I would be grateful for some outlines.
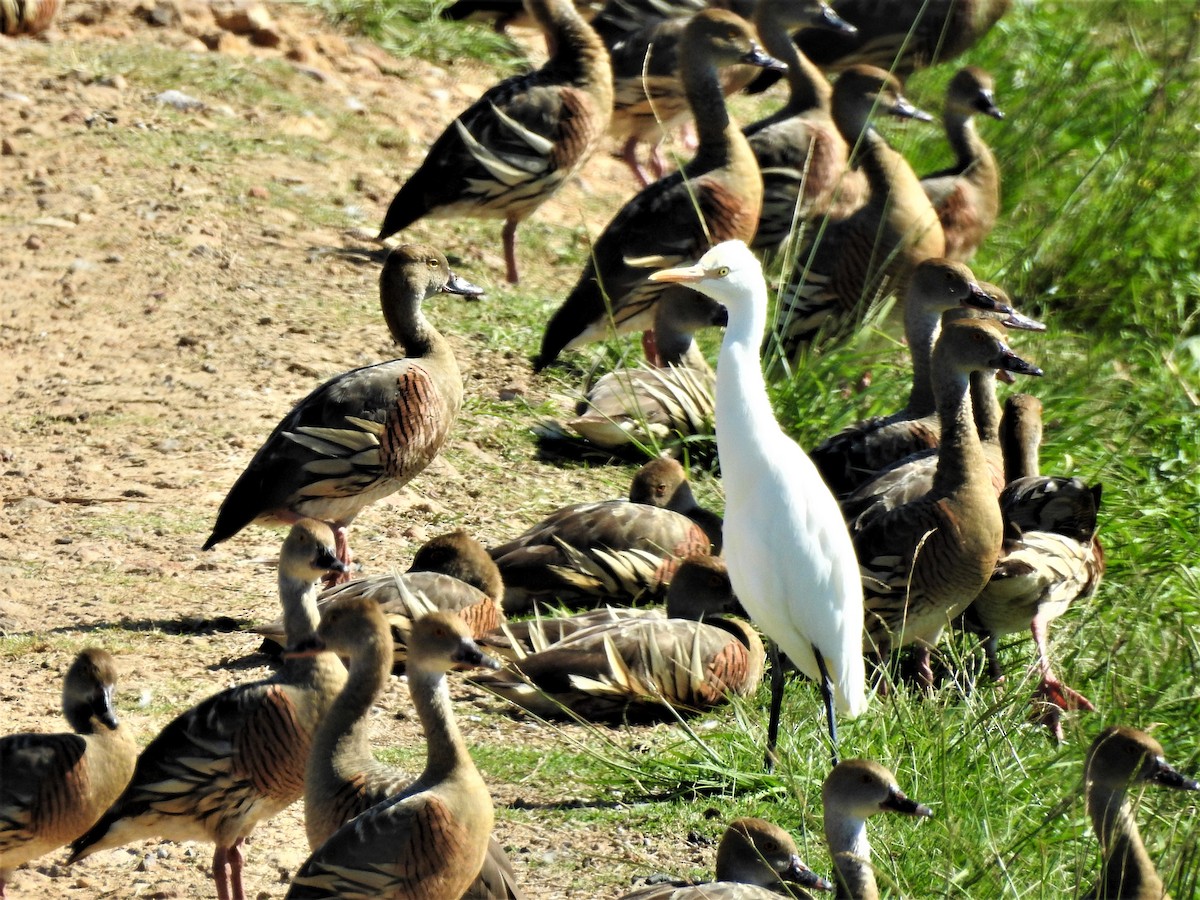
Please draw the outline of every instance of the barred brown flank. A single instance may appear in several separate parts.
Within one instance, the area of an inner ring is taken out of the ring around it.
[[[863,205],[852,214],[821,229],[809,229],[808,246],[801,249],[781,297],[778,333],[781,354],[771,361],[773,374],[782,374],[781,360],[795,364],[804,348],[820,335],[835,336],[857,326],[874,306],[894,292],[903,297],[911,271],[922,260],[944,255],[944,237],[935,211],[907,161],[875,129],[871,119],[880,112],[902,117],[924,116],[904,99],[899,82],[885,71],[867,66],[854,66],[842,74],[833,87],[832,117],[847,146],[856,147],[852,163],[863,171],[868,189]]]
[[[306,760],[310,735],[300,722],[295,705],[282,685],[276,684],[267,688],[253,716],[234,738],[235,773],[246,778],[257,792],[270,797],[293,798],[303,791],[303,770]]]
[[[278,813],[300,797],[312,733],[346,679],[345,669],[333,654],[321,653],[287,661],[274,678],[233,687],[211,697],[171,721],[141,753],[129,784],[94,826],[72,844],[72,862],[101,850],[147,837],[214,842],[213,871],[219,898],[241,896],[241,843],[259,822]],[[325,524],[304,519],[291,529],[280,553],[279,591],[289,643],[310,639],[317,620],[315,601],[318,582],[336,563],[334,534]]]
[[[285,416],[255,455],[226,497],[204,550],[232,536],[249,523],[288,524],[304,516],[327,522],[335,531],[339,559],[348,566],[351,561],[346,531],[363,507],[402,488],[437,457],[462,406],[462,381],[451,347],[423,316],[421,302],[439,292],[478,294],[480,290],[451,273],[443,255],[431,246],[404,245],[389,254],[380,277],[380,296],[383,315],[394,338],[414,355],[351,370],[320,385]]]
[[[392,656],[389,630],[376,604],[366,597],[350,597],[332,606],[317,633],[326,646],[351,658],[351,675],[341,696],[317,736],[306,779],[306,823],[313,852],[297,874],[287,895],[289,899],[361,895],[391,900],[453,900],[473,893],[472,884],[488,862],[502,880],[496,892],[481,896],[521,897],[515,886],[505,889],[506,861],[488,853],[494,811],[488,792],[464,745],[452,712],[445,675],[462,659],[473,658],[487,665],[459,618],[438,611],[416,621],[409,663],[409,689],[428,742],[424,774],[407,785],[400,774],[373,761],[362,722],[386,682]],[[350,785],[365,785],[359,801],[368,805],[356,811],[342,806]]]
[[[541,370],[553,362],[563,350],[607,337],[614,330],[619,333],[648,329],[654,321],[654,308],[668,287],[647,280],[657,266],[692,261],[714,242],[729,238],[752,239],[762,204],[762,178],[746,139],[729,118],[717,76],[717,66],[741,60],[756,46],[749,26],[742,19],[722,10],[709,9],[693,17],[686,26],[681,46],[681,70],[689,102],[696,119],[699,141],[695,157],[679,171],[647,186],[615,215],[596,242],[574,288],[548,322],[534,369]]]
[[[612,79],[607,50],[569,0],[530,0],[530,9],[553,49],[550,59],[538,71],[512,77],[492,87],[451,123],[432,145],[420,166],[406,181],[389,205],[379,235],[381,241],[423,217],[479,216],[505,219],[503,234],[507,281],[518,282],[515,248],[516,228],[585,164],[607,128],[612,108]]]

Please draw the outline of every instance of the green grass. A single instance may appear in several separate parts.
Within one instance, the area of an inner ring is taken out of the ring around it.
[[[928,700],[900,690],[842,729],[843,753],[874,757],[894,769],[904,790],[935,808],[933,820],[876,819],[871,826],[879,877],[888,894],[907,897],[1042,898],[1079,896],[1090,884],[1100,856],[1082,805],[1083,752],[1102,726],[1118,722],[1152,730],[1181,770],[1200,773],[1200,678],[1200,412],[1197,408],[1197,326],[1200,315],[1200,206],[1194,201],[1200,154],[1194,123],[1200,107],[1194,62],[1200,21],[1186,3],[1049,2],[1016,6],[987,41],[964,60],[993,71],[1007,121],[979,123],[1000,159],[1005,184],[1002,220],[973,265],[980,276],[1006,285],[1025,309],[1050,323],[1047,335],[1014,334],[1012,343],[1046,370],[1046,377],[1018,384],[1044,401],[1047,418],[1044,469],[1104,483],[1101,534],[1107,551],[1108,573],[1096,596],[1072,609],[1053,629],[1056,664],[1064,678],[1096,702],[1097,713],[1067,716],[1067,741],[1056,747],[1030,718],[1032,648],[1027,636],[1015,635],[1001,649],[1009,682],[966,693],[950,686]],[[828,872],[819,819],[819,788],[827,767],[818,692],[798,680],[788,689],[781,769],[770,776],[762,768],[766,691],[690,726],[655,729],[644,753],[626,732],[598,729],[576,748],[580,775],[599,798],[622,797],[644,832],[715,835],[736,814],[766,815],[793,830],[809,863]],[[907,354],[890,323],[847,344],[812,354],[790,384],[776,387],[776,412],[807,446],[860,417],[895,409],[908,388]],[[1143,835],[1175,897],[1195,896],[1200,887],[1200,827],[1192,797],[1149,788],[1136,802]],[[939,128],[890,131],[921,172],[944,166],[949,155]],[[925,108],[937,109],[954,65],[914,76],[909,92]],[[483,758],[488,767],[513,774],[529,763],[517,751],[492,749]],[[513,291],[510,323],[537,311],[534,299]],[[529,351],[539,335],[512,324],[498,331]],[[701,478],[700,493],[719,504],[719,482]],[[973,652],[966,639],[947,652],[963,661]],[[578,386],[576,373],[559,375],[564,393]],[[595,360],[614,351],[596,348],[584,356]]]
[[[418,57],[443,65],[452,65],[463,57],[483,61],[495,66],[498,72],[507,74],[517,70],[520,59],[519,50],[510,39],[482,25],[452,22],[442,19],[439,13],[451,4],[445,0],[402,0],[398,2],[345,0],[299,0],[304,4],[320,10],[333,22],[370,37],[399,58]]]
[[[1013,346],[1045,368],[1046,377],[1018,385],[1043,399],[1047,416],[1043,468],[1105,485],[1100,525],[1109,568],[1097,595],[1073,608],[1053,629],[1056,663],[1064,679],[1095,701],[1097,713],[1067,716],[1067,743],[1055,747],[1029,718],[1031,645],[1019,634],[1001,648],[1009,682],[967,693],[949,686],[928,700],[903,690],[874,701],[868,715],[842,726],[842,752],[877,759],[894,770],[903,789],[935,810],[933,820],[875,819],[870,828],[880,882],[892,897],[1057,898],[1078,896],[1089,885],[1099,857],[1079,791],[1084,750],[1102,726],[1118,722],[1152,730],[1179,769],[1200,775],[1200,337],[1200,229],[1196,14],[1185,3],[1021,1],[968,60],[993,72],[1006,121],[979,123],[1000,159],[1005,184],[1002,220],[972,265],[981,277],[1001,283],[1051,327],[1045,336],[1013,335]],[[830,871],[821,833],[819,791],[828,763],[819,697],[812,684],[795,680],[786,695],[780,769],[769,775],[762,769],[766,691],[688,723],[649,730],[561,729],[560,749],[544,752],[521,746],[480,746],[476,755],[487,776],[545,792],[561,781],[582,808],[506,810],[503,815],[569,831],[583,823],[644,834],[717,836],[726,820],[742,814],[770,817],[795,833],[805,859],[819,871]],[[876,332],[816,354],[774,397],[778,416],[806,447],[862,416],[896,409],[910,379],[906,351],[887,322]],[[518,238],[527,283],[510,290],[490,271],[490,296],[480,304],[438,302],[437,322],[482,353],[533,354],[544,322],[576,277],[587,251],[581,228],[550,226],[533,217]],[[82,61],[90,73],[122,73],[140,90],[161,90],[188,82],[239,107],[265,103],[297,116],[308,107],[305,83],[275,63],[197,60],[179,52],[110,49]],[[496,519],[540,511],[547,493],[525,481],[535,449],[531,424],[561,411],[549,402],[504,401],[469,386],[462,432],[502,461],[492,470],[461,449],[449,458],[461,470],[478,465],[484,482],[502,481],[489,501]],[[448,25],[420,10],[320,0],[331,17],[375,35],[397,52],[438,62],[503,49],[485,30]],[[1193,797],[1149,788],[1138,801],[1137,819],[1174,897],[1200,896],[1200,826]],[[136,136],[88,134],[89,143],[122,141],[148,162],[187,151],[197,165],[218,171],[224,159],[274,156],[282,145],[234,127],[204,133],[207,149],[196,152],[196,135],[165,129]],[[938,129],[883,127],[922,172],[945,165],[948,151]],[[629,353],[628,341],[614,341],[547,375],[554,390],[573,397],[591,360],[611,365]],[[500,246],[497,222],[460,220],[437,224],[445,247]],[[93,533],[120,536],[133,526],[204,530],[191,514],[176,510],[159,521],[140,511],[117,514]],[[337,221],[336,190],[299,201],[273,184],[271,202],[327,223]],[[597,880],[616,881],[560,859],[540,862],[580,896],[595,896]],[[908,90],[922,106],[937,110],[953,65],[914,76]],[[392,141],[313,102],[314,111],[376,155]],[[0,657],[24,657],[44,639],[24,636],[0,639]],[[695,487],[702,501],[721,506],[720,480],[702,472]],[[630,469],[614,467],[601,475],[613,496],[623,493]],[[307,155],[329,150],[291,138],[285,145]],[[967,659],[972,649],[964,639],[947,648],[952,658]],[[300,297],[293,312],[315,318],[312,302]],[[352,302],[374,308],[369,291]],[[40,574],[45,563],[18,562]],[[645,864],[630,853],[625,869]]]

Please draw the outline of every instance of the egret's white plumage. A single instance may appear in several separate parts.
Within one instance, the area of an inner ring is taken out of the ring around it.
[[[863,594],[859,569],[853,545],[836,501],[805,452],[779,428],[766,391],[759,350],[767,317],[767,289],[759,262],[742,241],[727,241],[712,248],[693,266],[656,272],[652,279],[683,283],[727,306],[729,320],[718,360],[716,394],[716,436],[726,499],[724,552],[734,590],[751,617],[805,675],[821,683],[822,674],[815,648],[827,669],[837,710],[852,717],[866,710],[865,672],[862,652]]]

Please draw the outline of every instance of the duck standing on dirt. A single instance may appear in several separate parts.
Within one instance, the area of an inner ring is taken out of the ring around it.
[[[515,229],[585,164],[608,129],[613,103],[612,73],[607,49],[569,0],[527,0],[526,6],[545,34],[552,56],[539,70],[507,79],[489,90],[454,121],[431,147],[423,162],[391,201],[378,237],[382,240],[426,216],[442,218],[460,216],[502,217],[507,282],[517,284],[519,277],[515,253]]]
[[[483,290],[454,275],[441,251],[429,245],[401,245],[388,255],[379,282],[384,319],[408,356],[352,370],[326,381],[292,409],[262,445],[223,501],[213,530],[202,549],[207,550],[236,534],[248,524],[290,524],[308,516],[327,523],[336,533],[338,558],[346,565],[338,580],[345,580],[351,560],[346,530],[364,507],[401,489],[439,454],[462,408],[463,382],[450,343],[426,320],[420,304],[440,291],[477,297]]]
[[[19,733],[0,738],[0,898],[5,897],[5,888],[14,868],[72,841],[91,826],[123,790],[133,773],[138,748],[128,730],[118,722],[113,706],[116,666],[110,653],[95,647],[80,651],[64,679],[62,709],[74,733]]]

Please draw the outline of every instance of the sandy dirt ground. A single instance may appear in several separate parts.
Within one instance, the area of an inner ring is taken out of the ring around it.
[[[227,4],[87,0],[68,4],[49,40],[0,40],[0,525],[0,732],[61,730],[60,680],[77,649],[95,642],[114,651],[120,662],[119,704],[124,720],[142,742],[188,705],[226,686],[265,676],[271,669],[248,628],[278,615],[273,568],[281,533],[253,527],[210,554],[199,550],[226,491],[274,422],[321,378],[392,354],[378,311],[377,262],[348,228],[375,228],[401,174],[416,164],[420,147],[488,84],[482,69],[447,73],[426,63],[396,60],[295,6],[270,5],[265,18],[240,24]],[[512,404],[539,404],[549,393],[521,355],[465,328],[454,336],[468,391],[467,408],[445,456],[403,492],[362,514],[352,542],[367,572],[405,566],[422,540],[461,524],[486,541],[507,537],[564,502],[619,494],[629,472],[549,467],[504,434]],[[630,829],[596,827],[554,808],[596,800],[593,785],[541,782],[536,771],[492,783],[498,808],[498,833],[533,898],[616,896],[635,874],[711,865],[711,849]],[[147,842],[99,854],[68,870],[53,853],[18,871],[9,890],[13,898],[212,898],[209,845]],[[279,897],[306,854],[301,803],[258,829],[248,844],[245,882],[251,898]],[[454,691],[469,742],[545,746],[547,753],[568,753],[570,732],[508,715],[497,701],[457,681]],[[543,222],[576,224],[583,203],[615,210],[633,188],[622,168],[606,155],[543,212]],[[378,745],[411,748],[413,771],[420,767],[421,740],[402,679],[395,679],[374,720]],[[273,62],[267,74],[296,102],[226,100],[211,84]],[[465,275],[499,285],[503,269],[497,241],[455,248]],[[182,115],[145,87],[146,66],[180,70],[177,89],[205,106]],[[530,264],[528,285],[563,290],[576,274]],[[379,132],[403,147],[364,160],[358,150],[362,134]],[[338,221],[315,221],[305,213],[314,196]],[[414,228],[417,238],[452,235],[452,225]],[[205,67],[218,54],[242,66]],[[328,123],[352,119],[346,138]],[[207,73],[207,90],[194,88],[194,73]]]

